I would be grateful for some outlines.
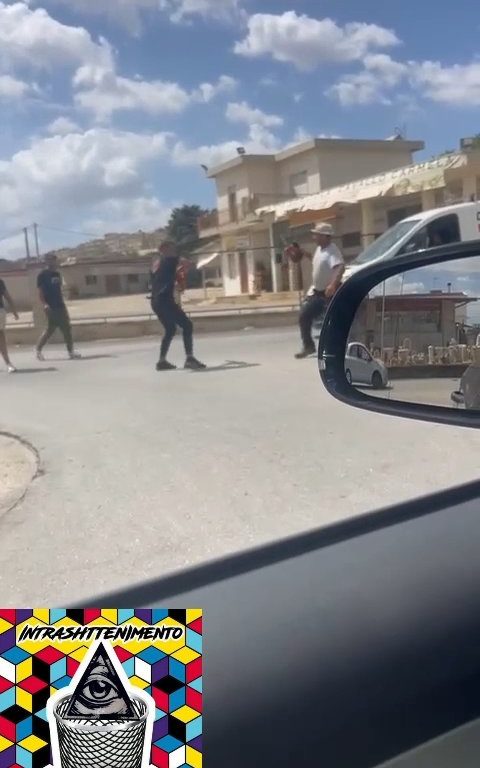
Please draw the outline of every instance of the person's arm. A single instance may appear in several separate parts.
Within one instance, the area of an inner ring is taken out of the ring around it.
[[[38,294],[39,300],[43,307],[46,308],[47,304],[43,290],[42,283],[43,285],[43,281],[40,274],[37,279],[37,284]]]
[[[286,247],[283,253],[284,261],[288,262],[291,258],[294,262],[298,262],[302,258],[307,258],[311,260],[314,257],[311,253],[301,248],[297,243],[293,243]]]
[[[4,292],[4,296],[9,306],[10,310],[14,316],[17,321],[19,318],[14,302],[6,287],[5,286]]]
[[[338,258],[335,258],[335,262],[332,269],[332,276],[330,282],[325,290],[325,296],[330,299],[336,292],[340,286],[341,282],[345,269],[345,264],[342,256],[339,252]]]

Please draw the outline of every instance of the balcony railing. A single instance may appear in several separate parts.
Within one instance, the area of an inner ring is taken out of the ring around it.
[[[274,204],[291,198],[291,195],[272,193],[265,194],[255,194],[241,198],[236,205],[226,209],[216,210],[204,215],[197,220],[199,234],[203,234],[209,230],[214,230],[250,220],[256,219],[256,210],[262,207]]]

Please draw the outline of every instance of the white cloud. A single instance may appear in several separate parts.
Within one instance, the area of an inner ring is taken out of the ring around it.
[[[418,93],[423,98],[455,107],[478,107],[480,103],[480,60],[465,64],[454,64],[450,66],[443,66],[439,61],[407,62],[396,61],[386,54],[377,53],[367,55],[363,62],[363,69],[359,72],[346,75],[327,90],[327,94],[338,100],[343,106],[364,105],[375,103],[391,104],[393,96],[409,111],[419,111],[418,105],[413,99],[412,94]],[[414,88],[410,93],[399,94],[394,91],[402,82]]]
[[[7,4],[0,1],[0,67],[5,69],[20,65],[27,65],[32,68],[50,70],[64,66],[76,66],[86,63],[106,66],[111,62],[112,54],[109,46],[103,39],[96,43],[85,28],[65,25],[54,19],[42,8],[34,10],[22,2]]]
[[[153,115],[178,113],[184,110],[190,102],[190,96],[182,87],[175,83],[162,81],[149,81],[120,77],[113,69],[85,66],[79,69],[74,78],[74,86],[77,90],[74,98],[77,106],[94,113],[97,119],[101,121],[108,120],[115,111],[138,110]]]
[[[268,114],[257,108],[251,107],[246,101],[241,102],[231,102],[227,105],[226,116],[229,121],[236,123],[243,123],[247,125],[254,124],[265,127],[277,127],[283,125],[284,121],[282,117],[272,114]]]
[[[235,19],[242,15],[240,0],[159,0],[160,7],[168,12],[172,21],[179,22],[186,20],[193,16],[198,16],[206,19],[209,18],[222,21],[230,21]]]
[[[175,165],[187,167],[204,164],[208,167],[213,167],[236,157],[238,147],[244,147],[247,153],[262,154],[278,151],[281,147],[281,141],[265,127],[258,125],[251,125],[247,140],[227,141],[213,145],[204,145],[196,147],[190,147],[181,141],[176,143],[172,152],[172,160]]]
[[[142,26],[142,13],[150,11],[158,11],[160,6],[160,0],[51,0],[53,4],[67,6],[69,10],[75,11],[81,14],[90,15],[100,15],[105,16],[111,21],[122,26],[136,36],[141,32]],[[34,0],[37,4],[44,3],[46,0]]]
[[[80,131],[79,127],[74,121],[69,118],[61,116],[51,122],[47,127],[47,132],[54,136],[64,136],[72,133],[76,133]]]
[[[143,16],[148,13],[163,11],[168,14],[171,20],[176,23],[195,17],[209,18],[219,20],[228,20],[238,18],[241,11],[239,0],[50,0],[54,4],[67,6],[69,10],[73,10],[81,14],[106,16],[110,21],[120,25],[135,35],[139,35],[143,26]],[[39,4],[46,0],[31,0]]]
[[[390,278],[385,281],[385,295],[392,295],[422,294],[427,292],[424,282],[419,281],[405,282],[405,275],[397,275]],[[383,296],[383,282],[373,288],[369,295],[373,297]]]
[[[30,92],[32,88],[29,84],[23,81],[9,75],[0,75],[0,100],[14,100],[22,98]]]
[[[233,92],[238,86],[238,81],[232,77],[224,75],[222,75],[216,83],[203,83],[192,93],[192,99],[199,102],[208,103],[221,94],[228,94]]]
[[[147,81],[137,77],[132,79],[118,76],[113,68],[83,66],[77,72],[72,83],[76,89],[75,100],[76,105],[93,113],[100,122],[107,120],[116,112],[138,110],[152,115],[181,113],[191,103],[208,103],[221,94],[233,92],[238,82],[229,76],[221,76],[216,83],[203,83],[190,94],[177,83],[157,80]]]
[[[126,199],[108,200],[97,206],[94,215],[83,220],[80,226],[82,230],[102,235],[108,232],[126,232],[139,230],[150,231],[165,225],[175,204],[165,205],[155,196],[150,197],[140,197],[133,199]]]
[[[150,197],[145,175],[152,164],[167,156],[170,137],[165,133],[147,134],[94,129],[85,132],[32,140],[30,147],[17,153],[8,161],[0,161],[0,217],[7,228],[13,231],[29,220],[36,220],[40,223],[56,222],[73,216],[77,221],[91,211],[97,211],[99,206],[119,204],[114,201],[124,201],[125,205]]]
[[[408,73],[408,66],[400,62],[393,60],[388,54],[368,54],[364,60],[364,70],[358,73],[347,75],[329,89],[326,93],[337,99],[343,106],[362,105],[377,103],[390,104],[389,91],[399,84]]]
[[[269,88],[272,87],[277,87],[279,84],[277,80],[275,78],[266,76],[267,77],[262,77],[259,82],[260,86]]]
[[[394,32],[378,25],[354,22],[341,26],[331,19],[317,19],[298,14],[294,11],[288,11],[280,15],[266,14],[253,14],[248,21],[248,31],[246,37],[235,45],[235,53],[249,57],[270,56],[277,61],[293,63],[299,70],[312,70],[319,65],[326,62],[336,63],[361,60],[372,50],[393,46],[399,42]]]
[[[440,62],[425,61],[420,63],[410,63],[412,84],[421,90],[424,96],[436,102],[457,106],[479,107],[480,103],[480,62],[476,61],[465,65],[457,64],[450,66],[442,66]]]

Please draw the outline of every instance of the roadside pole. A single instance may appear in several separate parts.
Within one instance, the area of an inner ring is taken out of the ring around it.
[[[381,358],[383,362],[384,346],[384,330],[385,312],[386,290],[386,283],[384,280],[382,288],[382,301],[381,324]]]

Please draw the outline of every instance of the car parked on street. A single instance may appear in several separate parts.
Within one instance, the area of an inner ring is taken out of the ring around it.
[[[370,385],[376,389],[386,388],[389,382],[388,375],[388,370],[382,361],[374,358],[365,345],[358,342],[352,342],[348,344],[345,360],[345,372],[346,378],[349,384],[365,384]]]

